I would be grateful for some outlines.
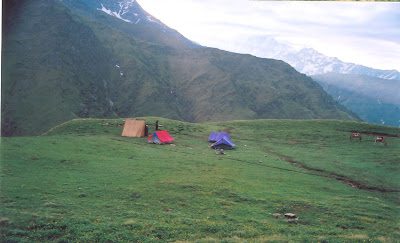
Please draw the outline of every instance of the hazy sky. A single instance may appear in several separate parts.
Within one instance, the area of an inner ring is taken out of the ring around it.
[[[247,36],[258,35],[274,36],[278,41],[282,41],[301,47],[311,47],[328,56],[337,57],[341,60],[380,69],[396,69],[400,72],[400,3],[370,2],[298,2],[231,0],[137,0],[144,9],[170,27],[178,31],[189,39],[202,45],[226,50],[228,46],[234,45],[235,41]]]

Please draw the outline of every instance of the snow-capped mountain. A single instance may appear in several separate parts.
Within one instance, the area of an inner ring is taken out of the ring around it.
[[[82,5],[86,6],[92,9],[98,10],[127,22],[137,24],[146,24],[157,25],[161,28],[165,29],[169,28],[160,21],[142,9],[140,5],[134,0],[121,0],[117,1],[113,0],[62,0],[62,2],[71,7],[71,6],[76,8],[77,6]]]
[[[126,23],[137,25],[142,25],[154,27],[155,29],[160,30],[168,35],[179,39],[189,47],[199,47],[199,45],[187,39],[180,34],[175,30],[169,27],[143,9],[136,0],[61,0],[64,4],[75,10],[78,9],[85,9],[89,8],[91,11],[100,12],[117,18]]]
[[[134,0],[123,0],[119,1],[107,0],[103,0],[99,1],[90,1],[94,3],[93,7],[98,10],[118,18],[126,22],[137,24],[150,25],[156,26],[164,31],[168,31],[169,28],[160,21],[142,9],[140,5]]]
[[[296,49],[289,45],[284,43],[279,42],[271,36],[253,36],[247,38],[234,40],[234,42],[226,43],[225,49],[238,53],[249,54],[260,57],[278,59],[282,60],[281,57],[289,56],[290,55],[296,53]]]
[[[395,70],[381,70],[368,67],[352,63],[347,63],[342,61],[335,57],[329,57],[322,54],[311,48],[304,48],[297,52],[281,56],[282,60],[286,61],[294,67],[300,72],[310,75],[323,74],[328,73],[355,74],[366,75],[386,79],[393,79],[400,80],[400,73]]]
[[[299,72],[309,75],[323,87],[326,92],[333,96],[335,100],[349,109],[354,112],[365,121],[372,123],[394,126],[400,126],[399,120],[400,98],[399,94],[400,74],[397,70],[380,70],[351,63],[345,63],[335,57],[328,57],[311,48],[296,49],[290,44],[280,42],[270,36],[259,36],[237,40],[226,47],[228,50],[241,53],[247,53],[255,56],[282,60],[290,64]]]
[[[227,49],[235,52],[244,53],[248,53],[260,57],[277,59],[282,60],[290,64],[299,72],[309,75],[313,75],[329,73],[331,72],[345,74],[353,74],[366,75],[386,79],[393,79],[400,80],[400,73],[395,70],[380,70],[356,64],[344,62],[335,57],[328,57],[311,48],[305,48],[297,50],[289,44],[279,42],[270,36],[256,36],[258,37],[253,37],[237,42],[240,45],[234,46],[227,46]]]

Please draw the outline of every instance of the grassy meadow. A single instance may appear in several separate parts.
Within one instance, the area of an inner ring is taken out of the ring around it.
[[[1,181],[0,236],[2,242],[119,242],[123,241],[140,242],[311,242],[397,242],[400,237],[400,180],[399,176],[400,148],[400,129],[358,122],[331,120],[261,120],[212,123],[188,123],[154,117],[145,117],[152,133],[157,119],[175,140],[174,145],[152,145],[144,138],[121,137],[123,119],[78,119],[59,125],[41,136],[1,138]],[[207,139],[210,132],[228,132],[236,146],[234,150],[227,150],[225,155],[216,155]],[[388,145],[374,144],[374,133],[386,134]],[[363,137],[362,142],[349,139],[350,131],[361,131]],[[291,221],[284,217],[284,213],[294,213],[299,219]]]

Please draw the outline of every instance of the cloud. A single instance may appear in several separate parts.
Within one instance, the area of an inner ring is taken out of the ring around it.
[[[216,0],[137,0],[143,8],[169,26],[177,30],[188,38],[203,45],[224,49],[228,46],[234,46],[234,42],[247,36],[264,35],[270,35],[279,40],[291,43],[295,45],[311,47],[328,56],[335,56],[345,61],[383,69],[400,69],[400,3],[354,2],[310,2],[294,1],[290,2],[274,1]]]

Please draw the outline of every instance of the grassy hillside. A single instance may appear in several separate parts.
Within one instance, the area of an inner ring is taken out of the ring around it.
[[[208,123],[188,123],[156,117],[144,117],[153,133],[155,119],[175,138],[175,146],[146,144],[146,138],[133,138],[121,137],[123,120],[91,119],[73,120],[58,126],[39,137],[17,137],[1,139],[2,183],[1,204],[1,241],[39,242],[48,241],[64,242],[69,241],[93,242],[98,241],[197,241],[208,242],[218,241],[235,242],[242,241],[263,242],[267,241],[344,242],[360,241],[395,242],[399,237],[399,204],[400,186],[398,178],[399,170],[400,129],[356,122],[329,120],[263,120]],[[216,155],[207,142],[208,134],[213,131],[227,131],[237,147],[223,155]],[[373,133],[386,134],[387,146],[373,143]],[[299,219],[291,223],[286,219],[273,217],[277,214],[294,213]],[[362,132],[363,142],[349,140],[350,131]]]
[[[139,116],[159,116],[193,122],[218,121],[238,119],[283,118],[309,119],[315,118],[356,120],[357,117],[335,102],[319,85],[309,78],[297,72],[287,64],[281,61],[231,53],[210,48],[190,48],[179,39],[175,39],[152,27],[130,24],[96,10],[91,10],[86,7],[69,8],[59,1],[13,1],[7,2],[4,7],[3,35],[2,70],[2,136],[39,135],[57,124],[75,118],[109,118]]]
[[[60,123],[73,118],[82,117],[116,117],[115,113],[111,108],[109,101],[110,90],[106,82],[116,82],[120,76],[119,71],[115,69],[110,52],[103,46],[90,28],[84,24],[59,4],[51,1],[11,1],[6,4],[7,10],[4,18],[2,62],[2,136],[21,135],[37,135]],[[13,8],[9,6],[12,2],[16,2]]]

